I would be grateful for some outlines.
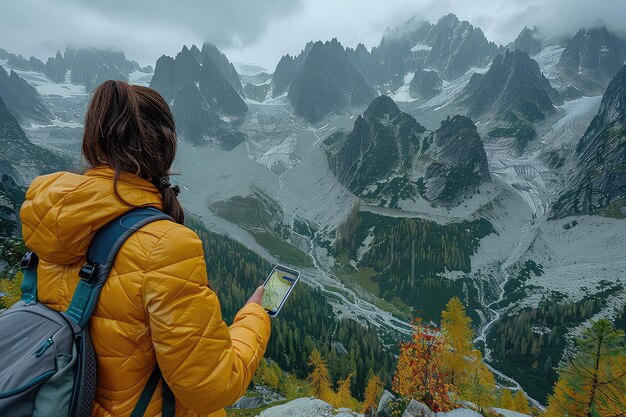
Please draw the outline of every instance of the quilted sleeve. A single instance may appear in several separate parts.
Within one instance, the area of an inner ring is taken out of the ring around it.
[[[247,304],[237,315],[232,326],[228,327],[222,319],[219,301],[215,293],[209,288],[202,246],[201,242],[194,232],[183,226],[177,225],[166,233],[158,242],[147,261],[143,290],[144,305],[148,315],[152,341],[164,378],[179,401],[186,407],[200,414],[209,414],[233,403],[245,392],[264,353],[269,339],[271,326],[269,317],[259,304]]]

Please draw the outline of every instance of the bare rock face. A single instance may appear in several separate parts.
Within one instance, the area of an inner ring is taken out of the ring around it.
[[[570,84],[588,95],[596,95],[601,94],[615,75],[621,68],[626,60],[626,42],[616,34],[608,30],[602,22],[598,21],[592,27],[580,29],[577,33],[568,43],[560,58],[557,66],[560,76],[566,84]]]
[[[392,99],[387,96],[380,96],[372,102],[362,116],[358,116],[351,133],[337,132],[324,141],[330,166],[339,181],[358,197],[377,201],[380,206],[395,208],[400,200],[414,200],[420,198],[449,205],[454,205],[476,192],[481,184],[490,180],[486,155],[475,125],[465,116],[456,116],[443,121],[437,131],[429,132],[411,116],[400,111]]]
[[[474,74],[465,88],[456,100],[458,105],[467,109],[467,116],[474,120],[485,118],[498,122],[496,127],[488,134],[492,137],[504,137],[509,136],[515,138],[520,149],[524,148],[528,142],[537,136],[532,124],[539,121],[556,112],[554,104],[558,104],[562,101],[557,91],[553,89],[549,82],[542,74],[536,61],[532,60],[527,53],[519,50],[512,52],[506,50],[504,54],[499,54],[494,60],[488,72],[484,75]]]
[[[321,400],[312,398],[300,398],[284,404],[269,408],[261,412],[260,417],[329,417],[334,415],[333,410],[334,408],[329,404]]]
[[[158,59],[150,86],[161,93],[171,104],[178,131],[184,139],[199,145],[216,139],[224,149],[230,150],[245,140],[245,134],[238,129],[248,110],[247,106],[238,92],[229,80],[234,78],[232,65],[224,62],[225,56],[215,51],[214,47],[205,45],[201,53],[197,48],[190,49],[185,46],[174,59],[164,55]]]
[[[436,417],[436,414],[425,404],[416,400],[412,399],[409,403],[407,407],[401,417]]]
[[[377,91],[363,75],[354,59],[353,54],[343,48],[336,38],[326,43],[317,42],[313,45],[304,62],[298,70],[289,88],[288,97],[297,115],[312,123],[318,122],[330,115],[340,113],[352,107],[364,106],[377,96]]]
[[[428,70],[418,69],[415,73],[410,85],[410,94],[414,99],[419,97],[427,100],[442,92],[443,82],[436,72]]]
[[[0,65],[0,97],[8,110],[20,123],[28,123],[32,122],[38,124],[47,125],[51,124],[51,120],[54,118],[48,109],[44,104],[38,92],[15,72],[12,69],[9,74]]]
[[[597,214],[611,217],[626,218],[626,66],[623,66],[610,83],[603,97],[597,114],[592,121],[577,147],[575,157],[576,168],[573,179],[560,196],[553,207],[551,217],[556,218],[577,214]]]
[[[541,42],[538,38],[537,30],[535,26],[532,30],[525,26],[520,33],[514,42],[509,45],[508,47],[511,51],[518,50],[525,52],[530,56],[534,56],[540,52],[542,47]]]
[[[391,403],[396,399],[394,395],[385,389],[379,401],[376,414],[379,417],[390,417],[391,413]]]

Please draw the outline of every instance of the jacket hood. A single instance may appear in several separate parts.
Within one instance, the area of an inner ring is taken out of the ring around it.
[[[121,173],[117,182],[118,193],[127,203],[120,200],[114,192],[114,171],[109,168],[95,168],[80,174],[62,172],[41,176],[34,179],[29,188],[20,213],[25,244],[43,260],[57,264],[70,264],[78,262],[85,256],[90,243],[98,229],[132,208],[129,204],[135,206],[151,206],[162,209],[161,195],[153,184],[146,180],[126,172]]]

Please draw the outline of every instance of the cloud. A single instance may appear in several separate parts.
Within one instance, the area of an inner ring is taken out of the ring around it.
[[[622,0],[315,0],[59,0],[20,0],[4,4],[0,16],[0,47],[10,51],[45,58],[68,45],[110,46],[124,50],[129,57],[144,64],[153,64],[161,54],[175,55],[184,44],[212,42],[225,51],[230,60],[260,64],[272,70],[282,55],[298,53],[308,41],[338,39],[345,46],[355,47],[360,41],[370,48],[378,44],[386,28],[398,26],[415,14],[434,23],[446,13],[454,13],[460,18],[482,28],[487,38],[499,44],[512,42],[523,27],[537,25],[546,35],[574,34],[581,26],[588,26],[600,18],[613,30],[625,31],[626,1]]]
[[[3,4],[0,16],[0,39],[4,40],[0,46],[8,50],[44,58],[58,49],[63,50],[66,45],[85,46],[109,46],[124,50],[131,57],[143,63],[151,63],[163,53],[176,53],[184,43],[201,43],[208,40],[221,48],[237,48],[254,44],[273,22],[298,11],[302,6],[301,0],[170,0],[166,1],[144,0],[110,0],[106,1],[92,0],[22,0]]]

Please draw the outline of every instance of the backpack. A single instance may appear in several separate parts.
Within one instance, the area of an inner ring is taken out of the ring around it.
[[[21,300],[0,314],[0,416],[23,417],[91,417],[96,385],[96,358],[89,334],[88,323],[94,311],[102,288],[110,272],[117,254],[122,245],[133,233],[149,223],[159,220],[173,220],[158,209],[150,207],[141,207],[129,211],[98,230],[88,250],[87,261],[79,272],[80,280],[66,312],[58,312],[37,301],[37,255],[31,251],[26,254],[20,264],[24,274]],[[142,417],[162,376],[157,363],[130,417]],[[173,394],[163,379],[162,387],[163,401],[162,416],[174,417],[175,403]]]

